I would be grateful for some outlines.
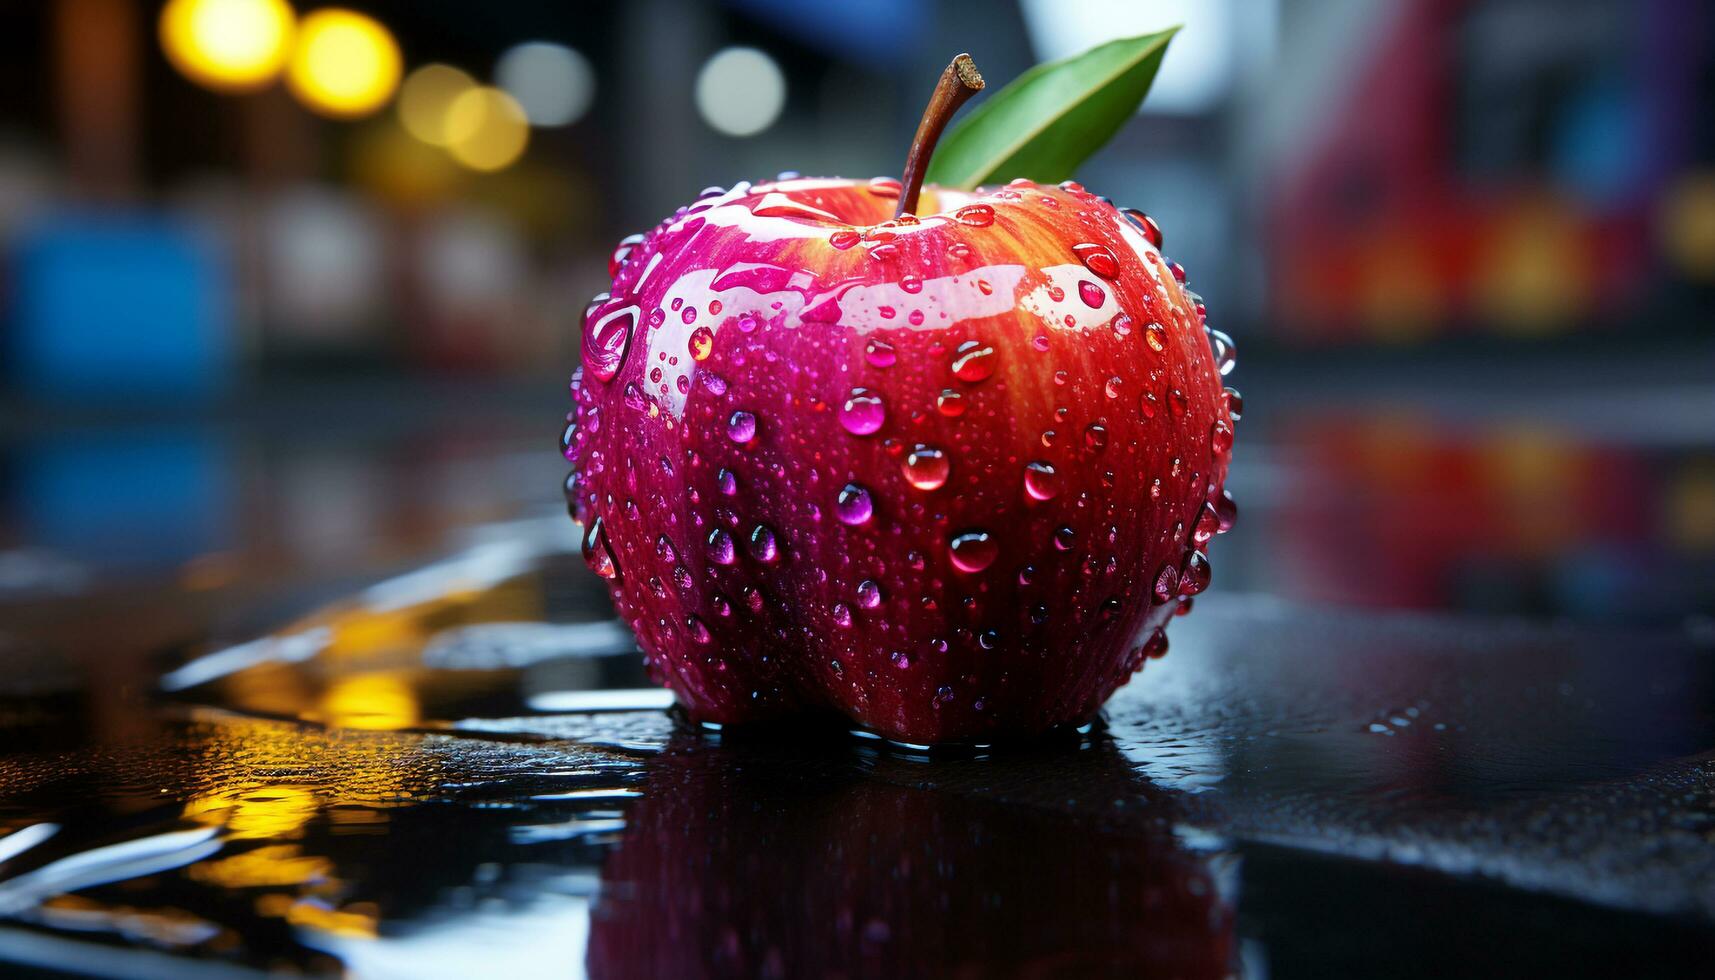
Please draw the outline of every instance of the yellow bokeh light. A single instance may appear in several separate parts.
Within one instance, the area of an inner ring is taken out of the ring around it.
[[[471,76],[459,69],[445,64],[430,64],[413,71],[403,82],[397,107],[401,125],[414,137],[433,146],[447,146],[451,141],[448,123],[449,110],[454,102],[464,93],[477,87]]]
[[[352,118],[368,115],[384,105],[399,85],[403,62],[396,41],[384,26],[366,15],[339,8],[325,8],[306,15],[299,24],[298,40],[287,67],[287,82],[296,96],[313,111],[338,118]]]
[[[294,11],[285,0],[170,0],[162,10],[158,25],[160,41],[169,61],[184,75],[203,86],[223,91],[248,91],[267,85],[279,72],[287,59],[294,28]]]
[[[474,170],[489,172],[501,170],[517,160],[527,146],[529,130],[526,113],[509,93],[493,87],[477,87],[456,97],[447,111],[445,124],[449,151],[458,162]]]

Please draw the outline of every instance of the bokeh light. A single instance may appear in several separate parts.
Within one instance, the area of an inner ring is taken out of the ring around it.
[[[424,66],[413,71],[405,80],[401,88],[397,107],[400,120],[406,131],[419,140],[434,146],[446,146],[452,140],[448,131],[448,113],[454,101],[464,93],[478,87],[470,75],[455,67],[438,63]]]
[[[170,61],[182,74],[201,85],[221,91],[249,91],[266,85],[280,72],[289,52],[295,17],[291,6],[283,0],[171,0],[161,11],[158,28],[162,48]]]
[[[596,87],[595,74],[588,60],[580,53],[562,45],[545,42],[528,42],[512,47],[501,56],[496,67],[496,83],[516,99],[532,125],[542,127],[562,126],[575,122],[587,112],[593,101]]]
[[[486,172],[501,170],[517,160],[528,144],[528,121],[524,110],[512,96],[497,88],[483,86],[466,91],[454,100],[447,113],[448,150],[457,161],[471,169]]]
[[[786,91],[785,77],[776,62],[765,53],[754,48],[732,47],[716,53],[701,69],[696,83],[695,100],[699,112],[710,127],[724,134],[741,137],[754,135],[765,130],[775,122],[784,106]]]
[[[287,68],[287,80],[295,95],[312,111],[339,118],[353,118],[370,114],[385,104],[399,84],[402,68],[400,51],[391,33],[379,22],[363,14],[339,8],[325,8],[306,15],[299,25],[298,41]]]

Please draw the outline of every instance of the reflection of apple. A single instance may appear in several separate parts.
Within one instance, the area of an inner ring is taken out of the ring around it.
[[[825,745],[765,757],[686,739],[650,763],[645,793],[628,816],[628,830],[603,870],[602,896],[593,912],[588,964],[591,977],[781,976],[1136,976],[1215,977],[1231,973],[1232,916],[1204,865],[1146,819],[1147,805],[1116,809],[1113,799],[1138,792],[1137,779],[1118,755],[1101,744],[1078,753],[1046,752],[1030,766],[997,772],[988,759],[935,767],[934,776],[948,785],[920,789],[906,773],[897,784],[828,758]],[[1069,796],[1089,802],[1102,819],[1061,810]]]
[[[572,510],[586,524],[586,553],[661,679],[696,718],[725,723],[817,710],[838,712],[882,734],[914,743],[1032,733],[1088,718],[1164,640],[1159,632],[1180,602],[1209,582],[1205,543],[1233,514],[1223,488],[1238,404],[1221,387],[1229,343],[1204,331],[1201,303],[1181,286],[1182,271],[1161,256],[1156,226],[1070,183],[1046,187],[1022,180],[978,195],[926,188],[920,215],[895,215],[901,182],[787,179],[711,192],[615,254],[613,287],[587,313],[575,419],[566,436]]]

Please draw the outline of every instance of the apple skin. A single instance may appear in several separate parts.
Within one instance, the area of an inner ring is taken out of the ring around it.
[[[1233,516],[1224,488],[1234,422],[1200,308],[1150,238],[1160,233],[1071,182],[1054,188],[1023,181],[975,194],[925,188],[919,218],[892,219],[899,183],[797,178],[710,192],[614,253],[612,290],[589,307],[563,451],[574,466],[566,491],[592,569],[606,578],[619,615],[633,627],[650,671],[696,720],[726,725],[816,713],[839,715],[886,738],[917,744],[1019,737],[1089,720],[1149,656],[1165,652],[1163,626],[1207,581],[1206,541]]]

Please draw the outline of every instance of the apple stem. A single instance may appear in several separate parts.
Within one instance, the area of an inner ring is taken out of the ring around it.
[[[961,53],[954,57],[941,75],[922,116],[912,142],[901,181],[901,190],[894,218],[916,211],[926,170],[934,149],[948,122],[963,104],[984,87],[985,83],[969,54]]]

